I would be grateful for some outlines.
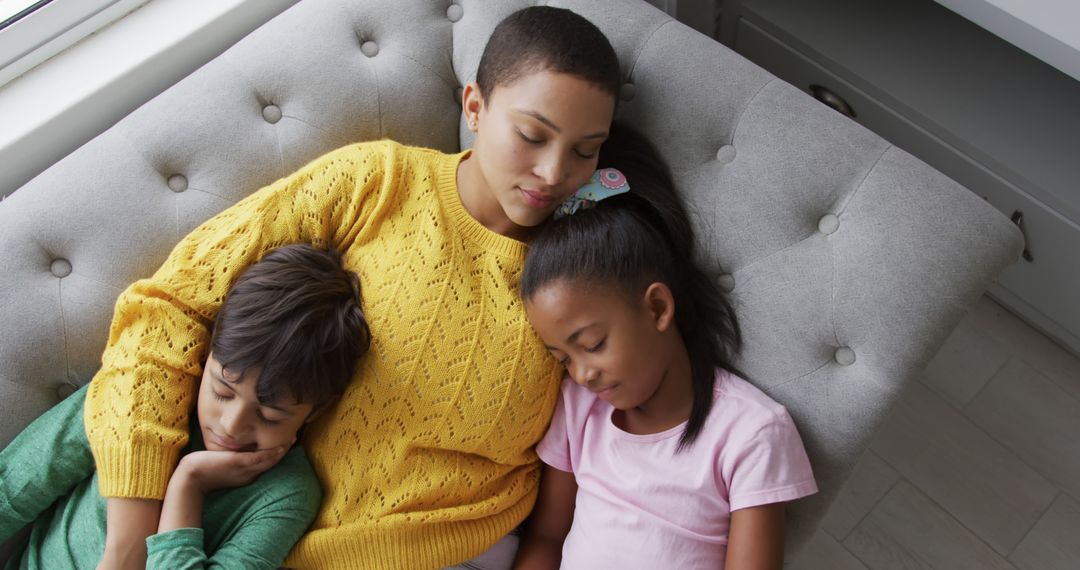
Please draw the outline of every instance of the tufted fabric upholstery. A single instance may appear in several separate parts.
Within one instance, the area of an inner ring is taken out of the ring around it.
[[[562,0],[550,4],[574,9],[599,25],[616,47],[625,80],[618,117],[638,126],[659,144],[693,210],[717,284],[732,294],[745,329],[747,345],[741,364],[751,380],[788,407],[804,435],[822,493],[790,509],[789,546],[797,546],[817,523],[903,384],[917,374],[973,301],[1021,249],[1020,232],[981,199],[905,153],[721,46],[638,0]],[[501,18],[535,0],[322,0],[299,3],[24,186],[0,205],[0,447],[37,415],[93,376],[104,347],[115,299],[124,286],[153,272],[178,240],[206,218],[324,152],[353,141],[387,138],[453,152],[472,143],[460,114],[460,86],[473,78],[487,36]]]

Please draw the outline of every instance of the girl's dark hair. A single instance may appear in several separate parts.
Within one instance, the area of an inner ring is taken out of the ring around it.
[[[536,72],[549,71],[577,76],[617,98],[621,84],[617,55],[605,35],[594,25],[583,17],[569,10],[544,6],[534,6],[514,12],[497,25],[486,45],[479,64],[476,80],[483,98],[489,100],[495,88]]]
[[[549,222],[531,242],[521,284],[521,296],[527,301],[545,286],[558,280],[589,285],[615,285],[632,298],[640,296],[651,283],[662,282],[672,290],[675,304],[675,322],[689,355],[692,373],[693,401],[689,420],[679,443],[680,450],[692,444],[702,429],[712,405],[716,367],[743,376],[733,364],[742,346],[741,332],[731,303],[696,261],[696,240],[686,208],[675,188],[668,168],[648,140],[628,127],[616,123],[600,151],[599,168],[615,167],[625,175],[631,188],[630,192],[605,199],[592,207]]]
[[[233,284],[217,316],[211,339],[213,357],[231,373],[242,375],[249,369],[261,368],[256,387],[257,398],[262,403],[275,403],[287,396],[297,402],[310,402],[318,410],[342,394],[353,374],[360,358],[370,346],[370,332],[360,307],[360,286],[358,276],[343,267],[340,254],[332,250],[321,250],[305,243],[276,248],[247,269]]]

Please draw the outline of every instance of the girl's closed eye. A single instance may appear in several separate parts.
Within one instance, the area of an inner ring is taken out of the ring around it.
[[[590,347],[585,348],[585,352],[590,353],[595,353],[602,349],[606,342],[606,337],[594,345]]]
[[[212,393],[215,399],[219,401],[227,401],[232,399],[231,395],[218,393],[216,390],[211,390]]]

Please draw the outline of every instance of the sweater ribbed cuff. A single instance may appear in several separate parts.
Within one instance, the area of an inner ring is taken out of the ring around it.
[[[95,460],[99,477],[99,492],[104,497],[154,499],[163,501],[169,480],[178,460],[181,449],[179,445],[173,448],[153,446],[126,446],[116,444],[95,448]]]

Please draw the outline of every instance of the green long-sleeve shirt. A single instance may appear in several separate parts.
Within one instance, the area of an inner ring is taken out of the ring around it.
[[[97,477],[83,423],[84,387],[37,419],[0,453],[0,541],[7,539],[28,523],[34,522],[27,544],[8,561],[6,570],[24,569],[95,568],[104,551],[106,502],[98,493]],[[293,447],[276,466],[247,486],[212,492],[205,498],[202,529],[178,529],[148,538],[148,569],[224,568],[228,569],[277,568],[316,515],[322,496],[318,481],[300,446]],[[203,448],[199,430],[193,427],[188,452]]]

